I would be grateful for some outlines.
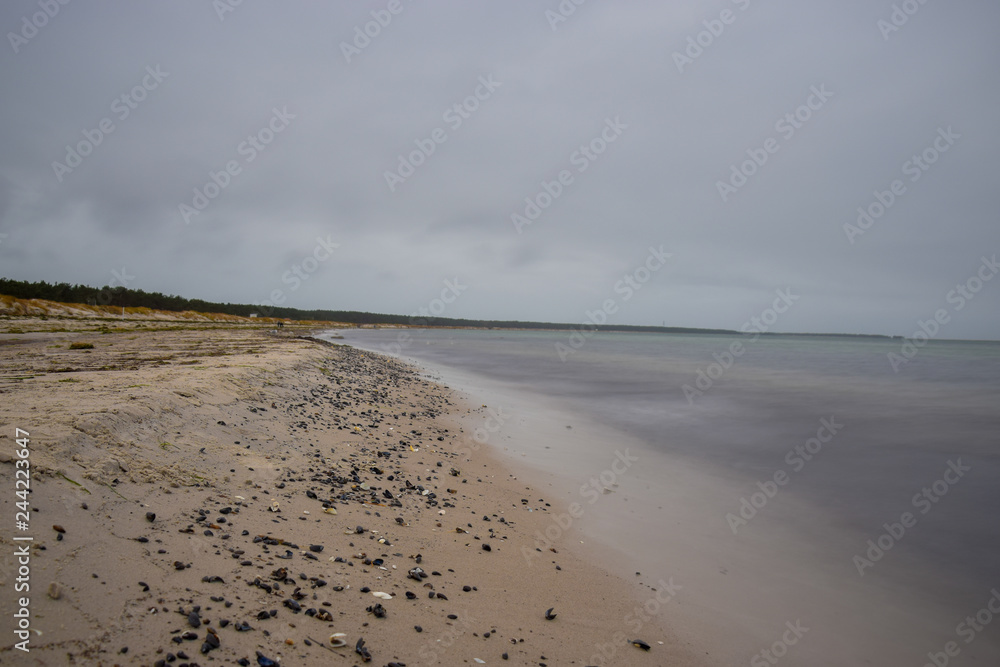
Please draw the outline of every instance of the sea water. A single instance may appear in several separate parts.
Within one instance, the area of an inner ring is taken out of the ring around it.
[[[472,446],[487,441],[562,482],[562,499],[582,507],[574,527],[616,555],[622,574],[638,568],[678,583],[676,618],[680,635],[696,643],[722,631],[730,639],[716,655],[721,663],[770,664],[780,651],[782,664],[1000,664],[1000,622],[988,605],[1000,612],[1000,425],[1000,342],[935,341],[905,350],[900,339],[826,336],[697,335],[523,331],[383,329],[339,331],[350,344],[407,358],[437,373],[439,378],[500,409],[500,418],[468,426]],[[784,630],[797,622],[810,629],[799,637]],[[562,538],[563,529],[554,525],[548,537]]]

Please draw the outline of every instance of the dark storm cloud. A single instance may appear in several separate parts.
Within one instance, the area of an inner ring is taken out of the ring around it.
[[[802,296],[774,327],[780,330],[909,333],[1000,248],[994,198],[998,48],[993,32],[1000,9],[987,3],[850,2],[827,5],[719,0],[676,7],[659,3],[391,2],[285,4],[216,2],[5,3],[0,22],[6,38],[0,68],[5,91],[0,141],[0,273],[10,277],[104,284],[125,267],[134,287],[223,301],[264,302],[279,288],[289,305],[411,313],[430,302],[454,279],[467,285],[445,316],[580,321],[661,245],[673,256],[614,316],[622,323],[737,327],[788,287]],[[1000,286],[987,281],[940,335],[1000,338]],[[304,278],[293,272],[325,239],[340,244]],[[100,137],[91,152],[70,168],[66,150]],[[858,207],[876,212],[885,211],[857,231]],[[935,162],[913,166],[925,151]]]

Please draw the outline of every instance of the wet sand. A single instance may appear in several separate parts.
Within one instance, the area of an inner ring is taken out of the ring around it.
[[[574,508],[517,478],[489,446],[480,446],[462,426],[489,419],[489,407],[472,406],[397,360],[299,337],[309,332],[289,326],[279,333],[256,325],[216,325],[125,321],[102,333],[107,323],[24,319],[0,323],[0,501],[11,522],[0,535],[0,611],[5,619],[0,661],[20,665],[150,665],[176,658],[168,664],[361,664],[370,652],[371,664],[698,665],[712,648],[683,642],[669,628],[676,605],[670,583],[657,573],[622,576],[602,568],[571,526],[554,549],[539,549],[537,538]],[[14,529],[15,428],[30,432],[31,525],[26,532]],[[30,597],[30,653],[14,649],[13,615],[23,594]],[[15,536],[31,536],[29,593],[16,593]],[[343,633],[344,648],[333,647],[333,633]],[[68,349],[72,342],[94,344],[93,349]],[[648,643],[648,652],[629,643],[634,638]]]

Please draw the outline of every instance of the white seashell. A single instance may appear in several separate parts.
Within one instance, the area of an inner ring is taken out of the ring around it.
[[[438,514],[441,515],[445,515],[446,513],[446,511],[442,509],[443,510],[439,510]]]
[[[392,600],[392,595],[381,591],[377,591],[372,593],[373,596],[385,600]]]
[[[335,508],[329,507],[331,508],[326,508],[324,509],[324,513],[335,515],[337,514],[337,510]]]
[[[329,640],[334,648],[339,648],[347,646],[346,637],[346,633],[334,633],[330,635]]]

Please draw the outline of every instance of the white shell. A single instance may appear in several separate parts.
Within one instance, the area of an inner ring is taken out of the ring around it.
[[[385,600],[392,600],[392,595],[385,592],[377,591],[372,593],[374,597]]]

